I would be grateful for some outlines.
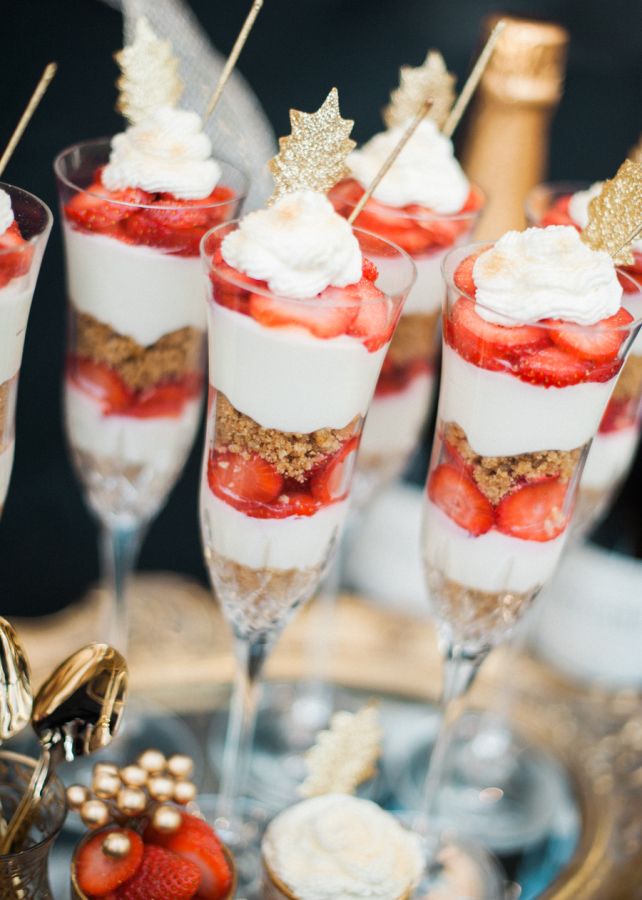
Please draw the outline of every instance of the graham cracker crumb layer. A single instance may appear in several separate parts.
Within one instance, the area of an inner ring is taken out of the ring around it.
[[[76,353],[80,356],[107,365],[118,373],[125,384],[132,390],[143,390],[164,381],[176,380],[187,374],[199,371],[204,347],[204,333],[192,327],[186,327],[164,335],[152,345],[144,346],[127,336],[120,334],[91,315],[77,312],[74,317],[74,326],[76,330]]]
[[[467,440],[465,433],[461,427],[455,423],[451,422],[441,426],[443,440],[457,453],[470,469],[473,479],[490,502],[495,505],[518,485],[547,478],[558,477],[562,480],[570,480],[574,473],[584,448],[580,447],[569,451],[551,450],[508,456],[482,456],[474,452]]]
[[[264,428],[249,417],[235,409],[225,395],[218,392],[216,399],[215,446],[218,451],[227,451],[247,457],[256,454],[272,464],[282,476],[304,482],[307,474],[322,460],[339,449],[343,443],[353,435],[358,425],[358,417],[342,429],[321,429],[307,434],[282,432],[277,430]]]
[[[642,392],[642,356],[638,356],[630,355],[622,368],[612,395],[612,399],[617,400],[626,400],[639,397]]]
[[[15,397],[12,390],[15,383],[13,377],[0,385],[0,452],[4,450],[13,436],[13,421],[14,409],[13,409]]]
[[[440,317],[440,311],[431,314],[413,313],[401,316],[391,342],[388,352],[388,359],[395,365],[401,367],[418,359],[425,360],[432,360],[438,348],[437,341],[437,335]]]

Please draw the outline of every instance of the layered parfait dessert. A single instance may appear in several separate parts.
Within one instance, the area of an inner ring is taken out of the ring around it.
[[[65,410],[68,433],[76,465],[88,489],[95,510],[146,517],[155,512],[180,471],[197,430],[203,381],[206,317],[198,255],[200,239],[211,226],[232,218],[242,197],[243,179],[233,168],[215,161],[198,113],[176,106],[182,90],[169,44],[158,39],[143,18],[138,23],[135,41],[121,53],[120,107],[131,124],[109,142],[94,141],[72,147],[57,158],[55,167],[60,188],[66,256],[70,323],[65,382]]]
[[[509,629],[556,567],[566,538],[582,466],[637,327],[610,255],[585,244],[574,227],[551,226],[507,233],[491,247],[454,251],[444,265],[449,292],[444,322],[443,365],[436,440],[427,486],[424,543],[428,579],[437,614],[460,639],[492,645]]]
[[[603,514],[624,480],[634,460],[640,437],[642,389],[642,336],[638,336],[623,368],[591,447],[583,473],[575,520],[576,528],[586,530]],[[537,186],[527,200],[527,214],[533,224],[544,226],[552,224],[573,226],[580,231],[586,227],[589,217],[589,204],[602,193],[603,182],[597,182],[589,186],[554,184]],[[642,294],[642,240],[638,239],[632,245],[633,265],[621,267],[620,280],[623,290],[630,294]]]
[[[411,260],[384,241],[354,231],[323,194],[305,188],[284,194],[266,209],[249,214],[237,224],[218,227],[203,242],[211,292],[209,314],[210,397],[201,501],[202,531],[206,557],[215,590],[237,634],[250,635],[275,629],[292,609],[314,591],[346,518],[348,495],[363,423],[413,273]]]
[[[408,900],[420,879],[424,866],[424,857],[419,837],[406,829],[390,814],[372,802],[345,794],[326,794],[300,802],[282,812],[269,824],[262,842],[262,857],[264,873],[263,897],[269,900],[333,900],[340,898],[366,897],[381,900]]]
[[[15,442],[15,414],[18,380],[29,313],[44,247],[51,227],[51,216],[48,209],[34,197],[8,185],[1,185],[0,190],[0,516],[6,499],[13,462]]]
[[[470,184],[455,157],[452,142],[441,133],[435,121],[426,118],[418,127],[357,218],[356,224],[395,243],[411,256],[417,268],[417,280],[407,299],[398,327],[386,358],[364,429],[359,465],[360,474],[376,483],[388,480],[401,472],[417,442],[430,408],[434,388],[439,319],[445,292],[440,266],[449,249],[469,237],[482,205],[481,194]],[[378,134],[347,158],[351,174],[333,189],[330,196],[338,212],[349,217],[366,189],[404,133],[410,121],[405,120]]]

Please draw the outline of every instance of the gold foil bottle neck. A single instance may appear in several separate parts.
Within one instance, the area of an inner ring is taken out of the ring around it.
[[[507,23],[481,81],[480,90],[498,100],[509,103],[540,105],[551,105],[558,101],[562,92],[568,42],[568,32],[557,23],[494,15],[485,20],[488,34],[500,17]]]

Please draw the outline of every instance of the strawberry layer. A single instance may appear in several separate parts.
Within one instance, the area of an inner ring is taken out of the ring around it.
[[[2,509],[7,495],[13,463],[15,446],[13,439],[4,449],[0,454],[0,510]]]
[[[507,535],[493,529],[482,535],[474,537],[458,526],[428,499],[425,511],[422,541],[427,565],[441,573],[444,577],[473,590],[486,591],[491,593],[504,591],[523,592],[535,591],[551,577],[557,565],[564,546],[568,529],[558,537],[544,542],[525,540]]]
[[[434,387],[434,374],[426,370],[420,372],[399,391],[382,394],[376,393],[370,406],[362,434],[359,458],[367,462],[369,457],[405,456],[413,450],[417,443],[430,408]]]
[[[585,444],[596,433],[607,402],[616,380],[616,376],[604,382],[585,382],[561,388],[540,386],[517,379],[511,374],[484,369],[469,363],[445,342],[443,350],[439,416],[443,422],[455,421],[463,429],[473,450],[483,456],[506,456],[545,450],[572,450]]]
[[[185,403],[182,413],[177,417],[136,418],[130,415],[105,414],[102,403],[74,385],[70,379],[65,380],[65,416],[69,440],[74,449],[87,453],[100,460],[104,459],[118,464],[148,466],[156,472],[173,472],[181,466],[191,446],[199,424],[201,404],[197,398]]]
[[[628,471],[635,455],[640,433],[638,426],[634,426],[606,433],[598,433],[592,443],[583,472],[581,487],[597,490],[605,490],[615,486],[618,482]]]
[[[165,334],[190,326],[204,331],[206,327],[206,307],[200,260],[170,255],[159,249],[142,246],[132,246],[104,235],[96,235],[76,230],[65,223],[64,230],[67,264],[67,277],[70,300],[76,309],[101,321],[120,334],[127,336],[148,347]]]
[[[330,338],[317,338],[305,329],[297,327],[264,327],[249,316],[234,311],[210,301],[207,308],[210,321],[209,336],[210,384],[224,394],[235,408],[262,426],[286,432],[308,433],[323,428],[343,429],[356,416],[364,416],[372,397],[387,345],[371,353],[358,338],[346,335]]]
[[[202,485],[200,503],[203,538],[206,550],[213,551],[241,565],[256,569],[266,568],[280,570],[313,567],[324,562],[331,547],[338,539],[346,517],[348,505],[347,501],[332,504],[321,509],[312,516],[293,516],[281,519],[252,518],[214,496],[205,479]]]

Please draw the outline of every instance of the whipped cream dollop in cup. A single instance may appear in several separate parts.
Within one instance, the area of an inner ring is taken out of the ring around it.
[[[606,251],[594,251],[582,241],[576,229],[571,226],[549,226],[545,228],[529,228],[522,232],[509,231],[474,261],[473,276],[476,287],[476,311],[487,321],[504,325],[533,322],[546,318],[560,319],[588,326],[617,313],[621,305],[622,291],[612,259]]]
[[[14,221],[14,217],[10,195],[0,188],[0,235],[4,234]]]
[[[180,199],[193,200],[209,196],[221,177],[221,170],[217,162],[211,158],[212,148],[210,138],[203,132],[201,117],[193,111],[164,106],[155,110],[142,122],[131,126],[113,138],[110,159],[102,174],[102,182],[108,190],[118,190],[135,186],[151,193],[168,192]]]
[[[459,163],[455,158],[452,142],[440,132],[432,120],[424,118],[374,192],[373,197],[385,204],[396,207],[418,204],[440,214],[452,214],[460,211],[468,197],[470,185]],[[346,160],[353,175],[364,188],[368,187],[405,132],[407,124],[377,134],[360,149],[352,152]]]
[[[403,828],[392,815],[370,801],[343,794],[329,794],[301,802],[280,813],[269,825],[262,843],[263,858],[270,871],[284,883],[299,900],[357,900],[362,897],[371,900],[396,900],[405,896],[419,881],[424,861],[419,837]]]
[[[270,207],[250,213],[241,220],[237,229],[226,236],[222,243],[221,252],[226,263],[253,278],[266,281],[271,291],[284,297],[298,299],[314,297],[329,286],[342,287],[359,281],[362,273],[362,256],[359,244],[348,221],[339,215],[325,195],[308,189],[284,195]]]
[[[575,192],[570,196],[568,210],[571,219],[582,229],[587,227],[589,216],[588,208],[591,201],[600,194],[603,186],[603,182],[596,182],[587,189]]]

